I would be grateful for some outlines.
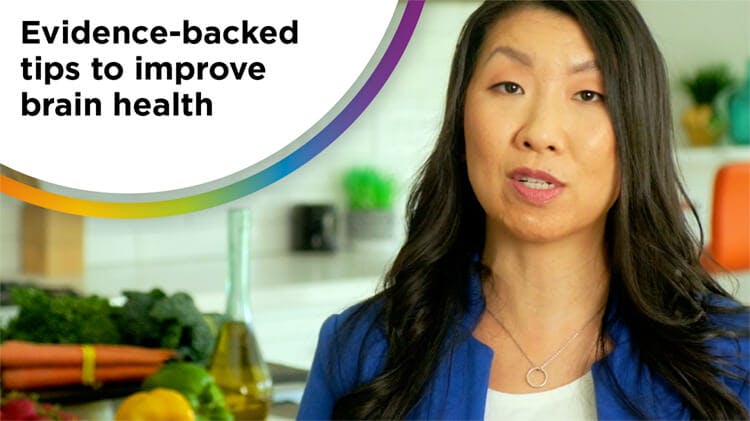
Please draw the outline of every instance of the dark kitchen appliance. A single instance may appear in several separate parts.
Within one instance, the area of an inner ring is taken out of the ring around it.
[[[336,247],[337,220],[335,206],[322,204],[313,205],[295,205],[292,210],[292,249],[296,251],[334,251]]]

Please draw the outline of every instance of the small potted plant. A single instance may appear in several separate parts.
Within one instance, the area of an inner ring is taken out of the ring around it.
[[[704,146],[713,145],[725,133],[727,126],[727,118],[721,115],[715,105],[715,100],[719,93],[733,83],[727,65],[714,65],[699,69],[693,76],[683,77],[681,81],[692,97],[694,104],[684,112],[682,120],[691,144],[695,146]]]
[[[373,241],[389,240],[393,238],[394,230],[394,218],[393,207],[396,189],[394,179],[381,173],[372,167],[357,167],[347,171],[344,176],[344,185],[348,200],[347,226],[350,239],[354,242],[375,240]]]

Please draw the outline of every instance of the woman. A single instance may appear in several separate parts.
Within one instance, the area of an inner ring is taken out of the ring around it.
[[[454,55],[443,128],[409,201],[407,239],[385,279],[384,290],[375,297],[325,321],[298,417],[303,418],[536,419],[583,418],[626,419],[747,418],[749,353],[747,308],[739,305],[700,267],[700,242],[692,237],[680,205],[684,194],[672,156],[669,98],[663,60],[646,26],[634,6],[626,2],[534,2],[490,1],[481,6],[466,22]]]

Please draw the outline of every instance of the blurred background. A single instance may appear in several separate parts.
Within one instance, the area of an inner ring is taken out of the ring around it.
[[[432,145],[439,129],[452,51],[463,21],[480,3],[475,1],[427,1],[414,36],[394,73],[366,111],[341,137],[308,164],[271,186],[227,205],[187,215],[143,220],[110,220],[66,215],[35,208],[3,195],[0,199],[0,279],[4,282],[30,282],[50,288],[70,288],[82,294],[95,294],[116,300],[123,290],[145,291],[158,287],[170,294],[179,291],[190,293],[201,312],[224,312],[227,269],[227,209],[240,206],[251,209],[250,283],[255,329],[265,360],[307,369],[311,363],[319,328],[325,318],[372,294],[404,237],[403,212],[409,187]],[[718,169],[729,162],[750,161],[747,133],[740,125],[747,124],[748,109],[747,72],[750,55],[750,1],[641,1],[636,2],[651,28],[668,64],[673,103],[677,158],[692,201],[696,204],[707,242],[711,244],[714,185]],[[750,272],[741,266],[721,278],[746,303],[750,302]],[[718,80],[722,89],[702,94],[699,77]],[[692,109],[704,105],[710,109],[704,122]],[[734,183],[734,195],[750,189]],[[711,96],[707,103],[695,94]]]

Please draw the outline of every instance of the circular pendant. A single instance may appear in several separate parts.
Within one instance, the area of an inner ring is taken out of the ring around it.
[[[526,373],[526,381],[529,386],[533,388],[539,388],[544,387],[547,383],[548,379],[548,375],[545,369],[541,367],[533,367]],[[535,372],[539,372],[543,375],[543,379],[541,382],[535,383],[531,381],[531,377]]]

